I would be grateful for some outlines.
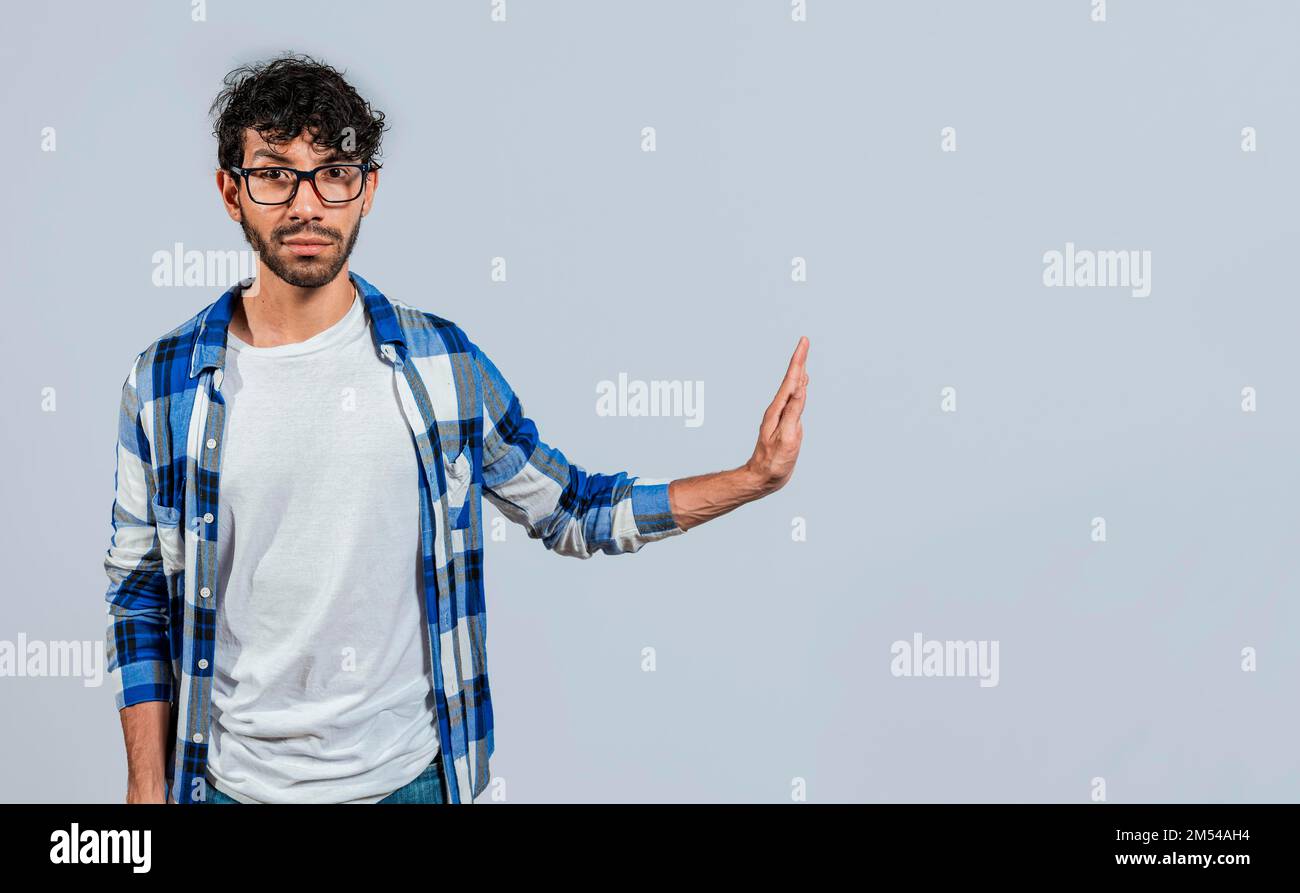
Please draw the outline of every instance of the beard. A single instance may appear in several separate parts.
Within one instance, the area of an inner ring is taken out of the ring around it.
[[[246,239],[269,270],[289,285],[304,288],[319,288],[333,281],[346,263],[358,238],[361,219],[360,215],[345,242],[341,232],[324,226],[303,226],[293,225],[277,228],[270,233],[269,242],[248,224],[246,215],[241,215],[240,225]],[[330,249],[314,256],[296,256],[283,247],[281,240],[300,235],[307,235],[331,240],[334,244]],[[342,249],[336,252],[333,247],[342,244]]]

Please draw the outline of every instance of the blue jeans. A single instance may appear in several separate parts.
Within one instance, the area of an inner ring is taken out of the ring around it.
[[[440,804],[446,802],[446,790],[441,762],[441,753],[437,752],[428,766],[412,781],[398,789],[377,803],[382,804],[395,803],[418,804]],[[217,804],[239,804],[240,802],[219,791],[208,778],[206,786],[206,803]]]

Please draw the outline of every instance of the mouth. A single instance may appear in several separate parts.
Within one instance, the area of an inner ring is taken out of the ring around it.
[[[318,240],[291,240],[284,243],[292,253],[298,256],[314,256],[320,253],[329,247],[330,243]]]

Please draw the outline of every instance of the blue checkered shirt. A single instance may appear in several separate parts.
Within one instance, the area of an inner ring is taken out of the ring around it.
[[[684,533],[670,513],[667,480],[589,473],[540,439],[534,422],[524,415],[519,398],[487,355],[455,323],[389,298],[356,273],[349,274],[364,303],[377,354],[391,366],[420,469],[421,575],[427,614],[442,765],[451,803],[471,803],[489,783],[494,736],[486,656],[486,617],[483,584],[482,496],[554,553],[580,558],[637,552],[645,543]],[[217,514],[226,405],[221,394],[228,324],[244,281],[140,353],[123,385],[117,447],[111,543],[103,563],[108,576],[106,654],[118,709],[148,700],[170,701],[173,727],[165,767],[168,803],[195,803],[204,801],[219,585]]]

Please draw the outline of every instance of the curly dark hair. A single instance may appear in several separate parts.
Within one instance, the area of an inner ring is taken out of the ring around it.
[[[241,66],[226,74],[223,88],[212,103],[209,112],[215,119],[213,134],[218,140],[218,165],[223,169],[242,165],[244,128],[252,128],[271,145],[295,140],[305,129],[310,132],[315,146],[337,149],[379,168],[380,145],[385,126],[383,113],[371,107],[335,68],[304,54],[286,53],[270,61]],[[346,151],[342,145],[349,134],[354,146]]]

